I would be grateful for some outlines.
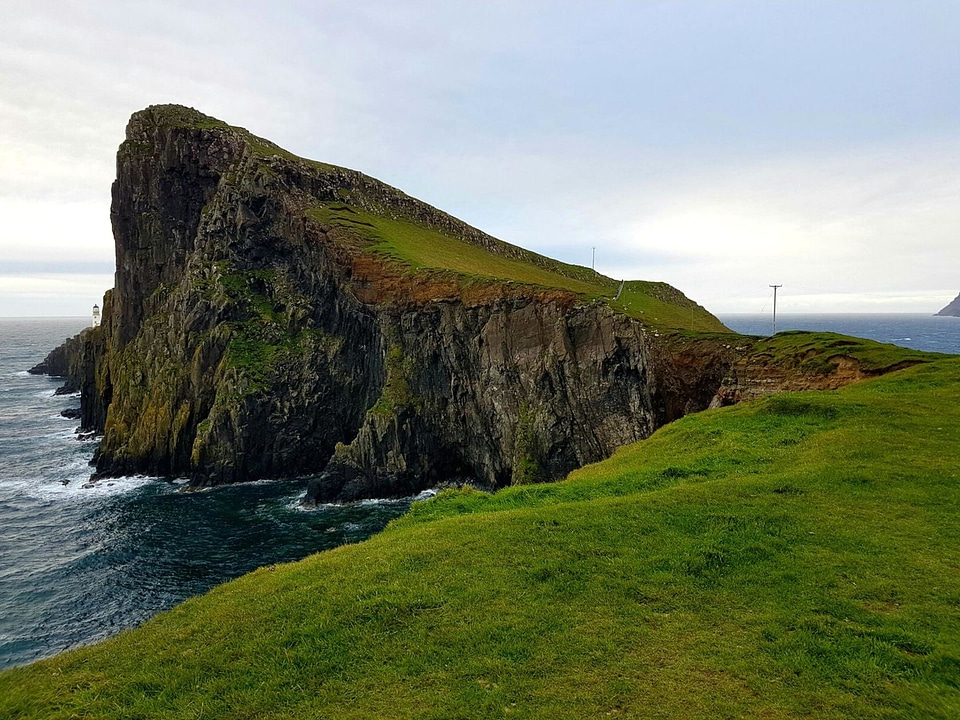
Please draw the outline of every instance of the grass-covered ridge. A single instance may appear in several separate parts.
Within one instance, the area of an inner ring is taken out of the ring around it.
[[[927,362],[946,357],[941,354],[910,349],[866,339],[825,332],[797,331],[783,331],[772,337],[763,338],[752,345],[748,356],[749,361],[774,367],[787,368],[794,367],[827,374],[834,371],[843,359],[852,359],[863,372],[879,374],[915,364]]]
[[[960,358],[919,365],[836,391],[788,394],[684,418],[601,463],[578,470],[561,484],[510,488],[495,495],[452,490],[421,506],[370,541],[320,554],[295,564],[265,568],[185,604],[107,642],[0,675],[0,717],[99,718],[490,717],[563,718],[613,717],[956,718],[960,712]]]
[[[587,270],[580,278],[558,271],[563,264],[557,263],[558,268],[548,268],[518,259],[495,254],[486,249],[408,220],[383,217],[343,203],[332,203],[307,211],[310,216],[325,224],[348,230],[366,241],[371,250],[415,270],[448,270],[462,275],[504,280],[556,288],[597,297],[604,293],[615,294],[617,285],[605,277]],[[593,276],[586,279],[587,272]]]
[[[467,242],[436,229],[402,218],[385,217],[342,202],[335,202],[312,208],[307,215],[325,226],[335,228],[361,240],[366,249],[415,272],[420,270],[453,272],[466,278],[520,283],[543,288],[565,290],[579,295],[585,301],[604,301],[615,309],[657,328],[680,329],[703,332],[730,332],[714,316],[665,283],[634,281],[626,282],[621,292],[620,282],[583,267],[566,264],[518,248],[514,256],[498,254],[485,247]]]

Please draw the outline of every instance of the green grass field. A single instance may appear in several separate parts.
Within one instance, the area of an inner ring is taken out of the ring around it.
[[[960,718],[960,359],[943,359],[833,391],[787,394],[687,417],[556,484],[509,488],[493,495],[454,489],[418,506],[377,537],[293,563],[261,569],[103,643],[0,674],[0,718],[735,718]]]

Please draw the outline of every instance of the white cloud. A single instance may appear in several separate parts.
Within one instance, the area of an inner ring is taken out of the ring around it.
[[[749,167],[707,167],[656,187],[640,186],[610,202],[606,213],[618,218],[609,232],[619,271],[648,277],[655,272],[717,312],[747,311],[752,298],[765,298],[769,283],[784,283],[784,295],[807,309],[849,311],[854,307],[882,305],[894,311],[935,311],[940,297],[959,284],[960,244],[955,241],[960,222],[960,147],[939,143],[926,147],[816,159],[774,159]],[[654,257],[653,267],[642,259]]]
[[[588,264],[595,245],[598,271],[671,282],[715,312],[751,310],[764,301],[767,283],[783,282],[784,302],[837,311],[866,306],[925,311],[930,293],[957,294],[960,158],[956,95],[942,91],[955,79],[956,44],[949,32],[951,11],[940,18],[908,4],[887,3],[882,12],[827,3],[794,8],[718,3],[692,17],[685,3],[566,3],[562,14],[546,3],[276,3],[264,6],[217,2],[82,3],[38,0],[7,8],[0,47],[0,261],[108,262],[113,256],[108,211],[114,154],[129,113],[154,102],[182,102],[268,137],[292,151],[373,174],[502,238],[572,263]]]
[[[519,148],[510,142],[485,154],[425,157],[435,196],[426,198],[503,239],[570,262],[589,265],[593,246],[597,248],[597,269],[611,276],[666,280],[716,312],[751,311],[766,303],[769,283],[784,283],[784,302],[814,311],[851,311],[879,307],[892,311],[932,312],[955,295],[960,283],[960,243],[955,242],[960,216],[960,143],[936,140],[800,155],[694,157],[642,146],[611,148],[598,139],[540,136],[531,147]]]
[[[0,264],[15,261],[72,262],[114,262],[114,249],[109,212],[109,197],[96,200],[77,202],[41,199],[25,200],[0,197]]]
[[[90,275],[40,274],[14,277],[0,277],[0,317],[20,317],[37,316],[60,317],[88,315],[94,303],[100,304],[105,290],[113,286],[113,275]]]

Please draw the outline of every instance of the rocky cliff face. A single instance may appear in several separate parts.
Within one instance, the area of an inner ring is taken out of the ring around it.
[[[726,363],[721,343],[713,344],[713,357],[706,357],[702,346],[695,362],[683,365],[680,352],[657,340],[641,324],[600,305],[576,306],[530,299],[512,299],[471,306],[458,302],[431,303],[422,308],[383,313],[381,320],[386,342],[386,380],[378,400],[365,416],[353,441],[338,447],[325,473],[310,485],[314,498],[350,498],[394,492],[398,482],[407,493],[423,482],[461,478],[491,486],[559,479],[575,468],[608,456],[619,446],[647,437],[658,427],[686,412],[706,408],[724,374]]]
[[[497,240],[360,173],[303,160],[245,132],[180,106],[157,106],[133,115],[118,155],[111,213],[116,243],[116,288],[105,297],[102,326],[72,340],[70,375],[82,392],[83,426],[104,433],[95,461],[99,475],[137,473],[190,477],[198,486],[259,478],[313,475],[308,500],[325,501],[407,494],[442,481],[472,481],[492,486],[561,478],[572,469],[603,458],[679,416],[708,407],[728,378],[738,353],[723,335],[694,337],[662,332],[617,310],[602,297],[575,291],[587,270],[561,265]],[[384,252],[375,231],[381,221],[403,233],[422,231],[503,262],[518,262],[561,279],[557,287],[422,267]],[[668,299],[702,311],[671,289]]]
[[[960,317],[960,293],[958,296],[945,307],[939,311],[936,315],[943,316],[947,316]]]

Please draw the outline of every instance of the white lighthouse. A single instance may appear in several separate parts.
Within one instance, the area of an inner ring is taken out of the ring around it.
[[[99,306],[95,303],[92,310],[92,327],[99,327],[101,320],[101,315]]]

